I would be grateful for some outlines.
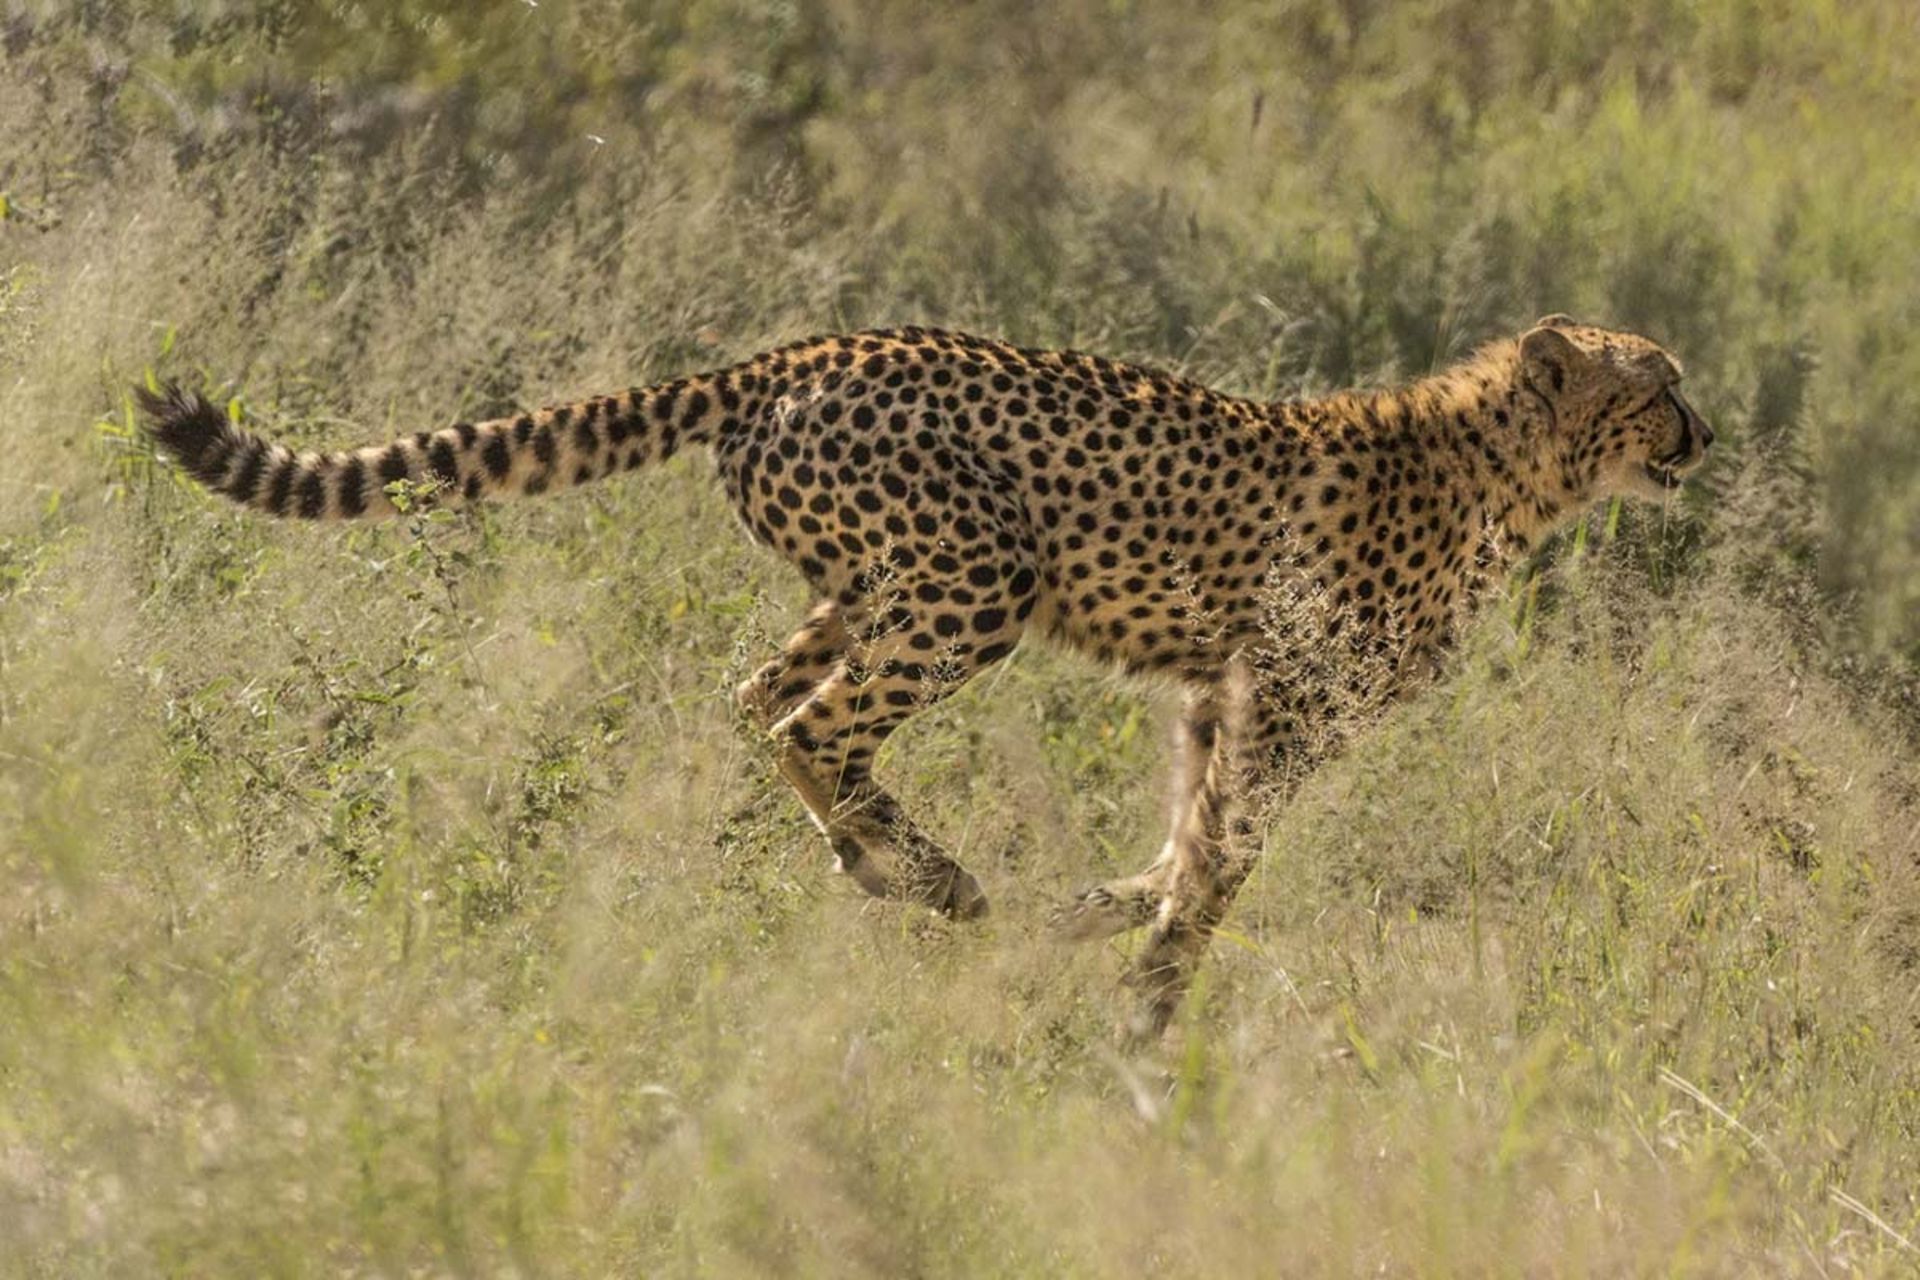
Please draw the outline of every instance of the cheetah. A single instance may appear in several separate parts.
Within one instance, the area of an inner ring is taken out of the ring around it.
[[[1080,893],[1051,917],[1062,936],[1085,939],[1147,929],[1127,977],[1136,994],[1121,1034],[1145,1042],[1162,1034],[1249,869],[1260,804],[1280,801],[1339,743],[1341,721],[1402,696],[1450,645],[1475,588],[1597,502],[1616,496],[1666,500],[1701,466],[1714,435],[1679,392],[1680,363],[1652,340],[1553,315],[1441,372],[1395,388],[1268,403],[1231,396],[1167,373],[1093,356],[917,327],[808,339],[714,372],[350,451],[296,453],[242,428],[202,397],[171,386],[141,394],[146,424],[157,444],[204,486],[274,517],[359,518],[393,514],[400,480],[432,487],[431,500],[456,504],[582,485],[704,445],[748,533],[799,569],[816,601],[783,648],[737,688],[738,708],[771,739],[777,766],[859,889],[967,920],[987,911],[981,887],[873,776],[876,750],[896,729],[1037,634],[1130,672],[1169,678],[1183,689],[1173,830],[1145,870]],[[1312,600],[1318,627],[1288,627]]]

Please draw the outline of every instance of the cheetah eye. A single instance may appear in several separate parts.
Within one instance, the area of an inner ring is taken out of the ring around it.
[[[1637,416],[1650,412],[1663,402],[1671,397],[1673,393],[1670,386],[1662,386],[1652,394],[1628,411],[1628,416]]]
[[[1664,406],[1674,397],[1674,384],[1663,382],[1629,412],[1639,416]]]

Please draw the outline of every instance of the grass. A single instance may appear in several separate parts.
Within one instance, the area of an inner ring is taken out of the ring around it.
[[[133,3],[20,9],[0,85],[0,265],[0,1274],[1117,1275],[1185,1268],[1208,1274],[1903,1275],[1920,1259],[1920,768],[1913,751],[1914,488],[1912,27],[1900,6],[1557,5],[1506,25],[1439,3],[1224,11],[1200,34],[1142,6],[1001,6],[910,22],[890,6],[579,7],[385,26],[298,4],[220,23]],[[148,371],[206,381],[291,442],[345,443],[707,367],[808,331],[914,318],[1089,346],[1269,395],[1417,370],[1540,311],[1647,326],[1682,353],[1723,444],[1703,490],[1671,508],[1599,512],[1490,609],[1444,680],[1371,731],[1280,815],[1192,1003],[1158,1056],[1124,1061],[1107,1048],[1126,946],[1067,949],[1044,939],[1046,910],[1074,887],[1142,864],[1162,837],[1167,694],[1035,646],[904,731],[881,767],[984,881],[997,913],[976,930],[866,904],[847,884],[723,696],[793,625],[799,584],[741,537],[701,457],[567,497],[346,530],[277,526],[218,505],[156,464],[131,431],[125,389]]]

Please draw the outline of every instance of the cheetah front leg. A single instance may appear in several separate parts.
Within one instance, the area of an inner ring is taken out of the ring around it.
[[[1220,700],[1216,689],[1210,685],[1189,690],[1174,732],[1175,752],[1171,830],[1157,858],[1142,872],[1087,888],[1052,913],[1048,924],[1057,937],[1071,941],[1097,940],[1144,926],[1154,921],[1167,894],[1177,837],[1206,774],[1220,728]]]
[[[1132,962],[1127,981],[1139,994],[1139,1004],[1120,1029],[1122,1042],[1137,1046],[1156,1040],[1173,1018],[1212,937],[1257,861],[1263,816],[1291,796],[1310,771],[1332,754],[1334,741],[1316,713],[1325,704],[1308,686],[1260,679],[1245,669],[1230,672],[1235,691],[1188,812],[1175,831],[1165,893],[1157,905],[1145,943]]]
[[[1153,1042],[1165,1031],[1187,990],[1213,932],[1223,918],[1251,864],[1253,824],[1248,812],[1261,780],[1235,734],[1218,734],[1204,776],[1172,838],[1164,891],[1154,908],[1147,937],[1125,980],[1139,993],[1138,1005],[1119,1029],[1122,1042],[1136,1047]]]

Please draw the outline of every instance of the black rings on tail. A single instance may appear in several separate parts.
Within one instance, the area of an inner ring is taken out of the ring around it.
[[[729,383],[729,370],[477,424],[464,422],[374,446],[342,451],[297,453],[239,426],[205,397],[166,383],[157,391],[137,387],[135,393],[151,438],[201,484],[241,504],[279,517],[346,519],[392,515],[398,510],[388,486],[405,481],[429,487],[431,502],[470,502],[489,497],[530,496],[664,460],[683,444],[708,442],[740,399]]]

